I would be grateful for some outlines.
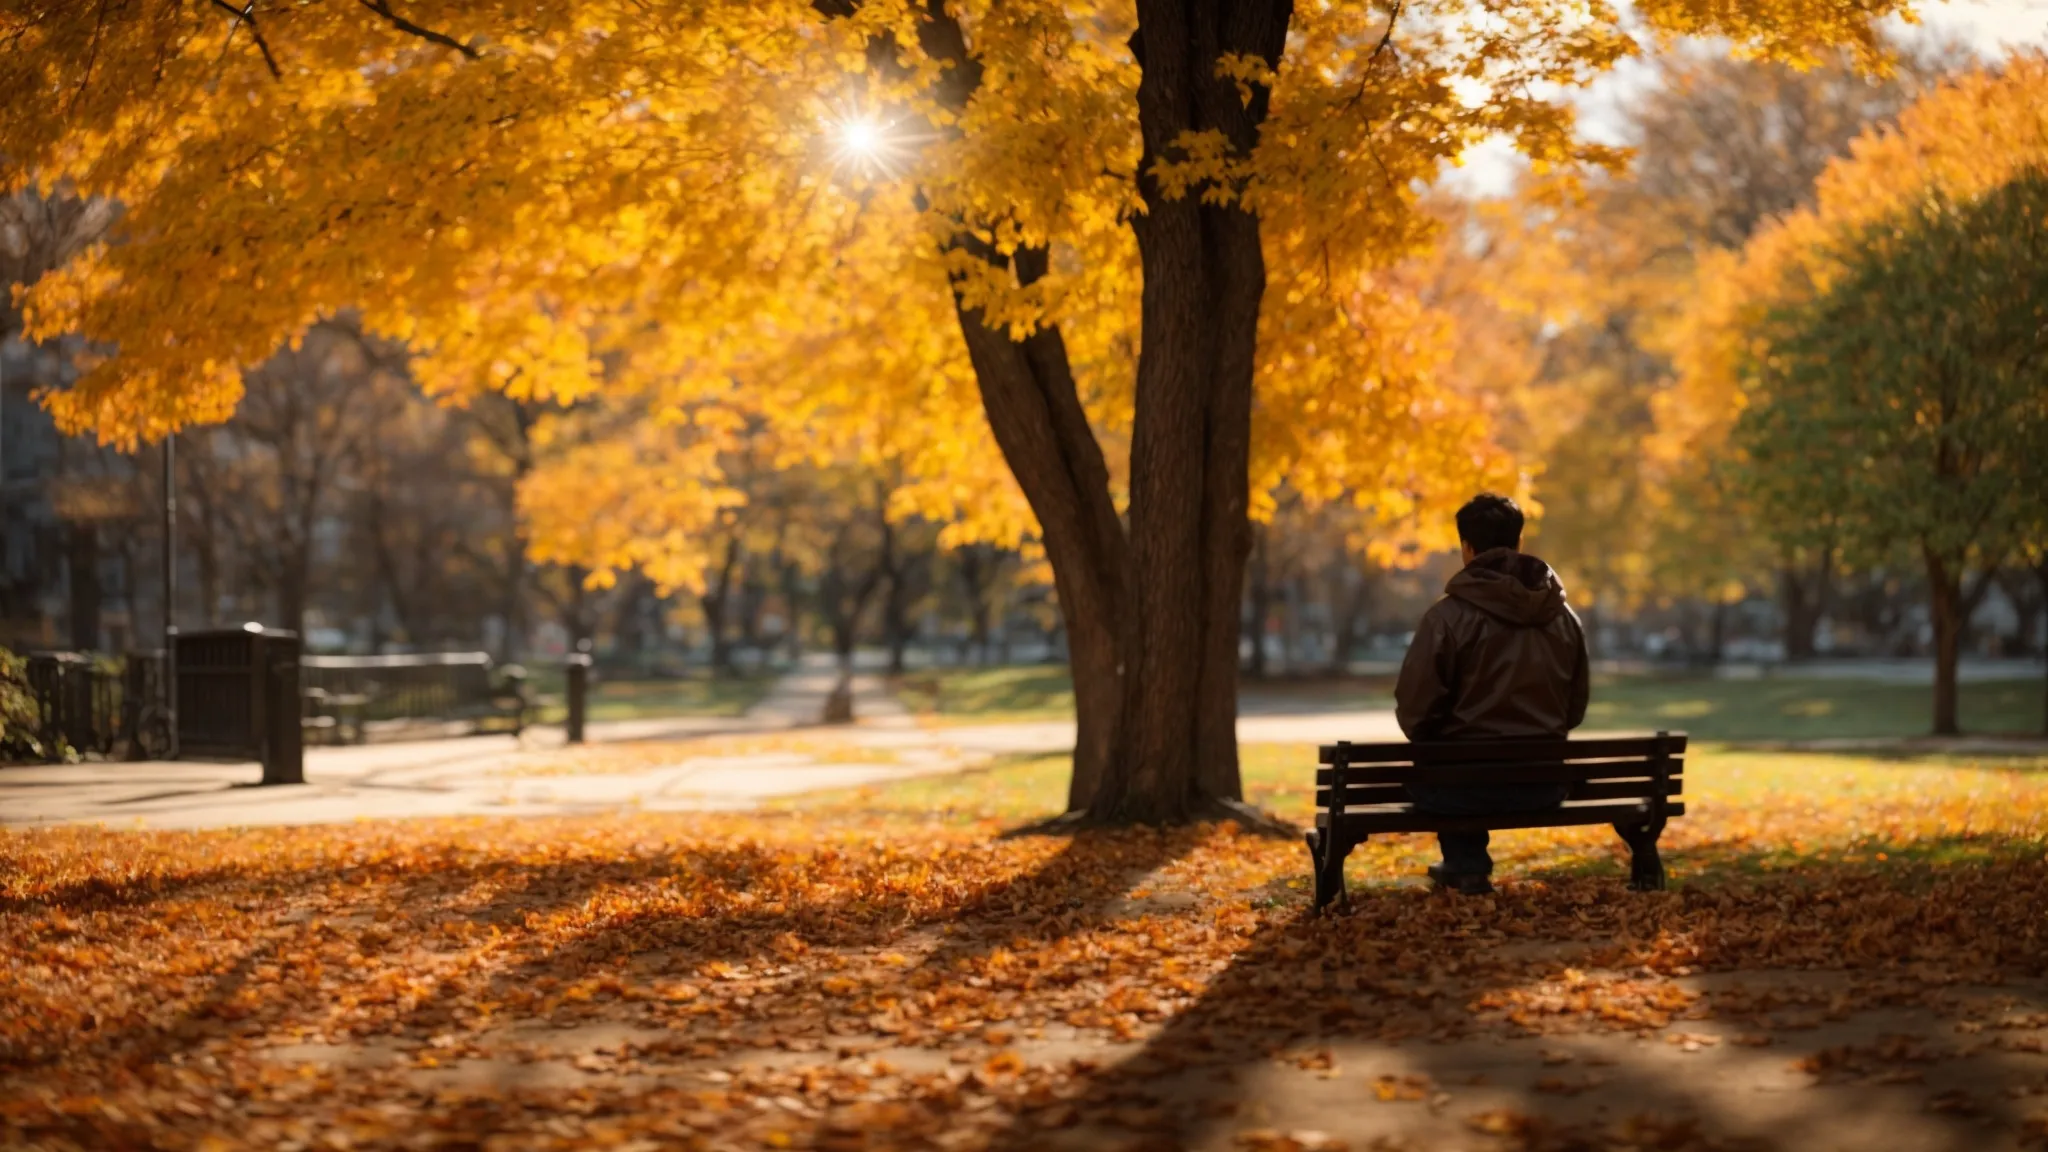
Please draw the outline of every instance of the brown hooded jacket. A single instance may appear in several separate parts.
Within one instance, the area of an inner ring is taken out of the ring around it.
[[[1411,740],[1461,740],[1564,736],[1583,721],[1589,700],[1589,657],[1582,624],[1567,605],[1563,586],[1549,566],[1535,557],[1502,547],[1479,554],[1447,583],[1445,596],[1427,611],[1407,652],[1395,691],[1397,721]]]

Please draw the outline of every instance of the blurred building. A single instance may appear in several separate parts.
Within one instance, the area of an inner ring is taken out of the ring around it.
[[[19,650],[60,648],[117,651],[153,645],[161,622],[157,589],[158,547],[153,488],[139,471],[134,458],[101,447],[88,439],[63,436],[33,397],[39,389],[65,385],[71,370],[61,350],[11,339],[0,344],[0,645]]]

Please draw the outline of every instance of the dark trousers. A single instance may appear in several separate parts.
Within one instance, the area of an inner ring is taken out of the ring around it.
[[[1406,788],[1412,802],[1420,811],[1442,815],[1493,815],[1547,810],[1562,804],[1570,788],[1564,784],[1508,784],[1485,786],[1468,786],[1409,783]],[[1489,876],[1494,865],[1488,850],[1490,835],[1486,830],[1438,833],[1444,872],[1452,876]]]

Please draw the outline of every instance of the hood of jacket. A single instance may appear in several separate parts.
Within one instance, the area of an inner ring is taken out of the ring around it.
[[[1445,593],[1505,622],[1526,628],[1546,625],[1564,611],[1566,596],[1561,582],[1548,564],[1535,556],[1500,547],[1478,555],[1448,582]]]

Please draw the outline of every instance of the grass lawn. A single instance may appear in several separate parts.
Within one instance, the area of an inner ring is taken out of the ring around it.
[[[590,690],[588,719],[595,721],[655,718],[674,716],[739,716],[764,696],[777,679],[772,675],[745,674],[726,678],[709,678],[628,680],[599,677]],[[536,709],[540,723],[561,723],[566,716],[565,685],[559,673],[546,677],[536,676],[530,686],[541,705]]]
[[[1065,665],[1022,665],[987,668],[957,668],[924,670],[891,679],[890,686],[902,704],[928,722],[974,724],[1066,719],[1073,715],[1073,691]]]
[[[1928,732],[1932,717],[1932,687],[1920,685],[1879,683],[1857,680],[1778,678],[1727,680],[1705,678],[1603,677],[1596,681],[1587,727],[1632,730],[1681,729],[1706,740],[1792,740],[1918,736]],[[1960,719],[1965,732],[1980,734],[2039,734],[2042,730],[2043,684],[2037,679],[1967,683],[1960,686]]]
[[[2012,757],[1910,756],[1746,750],[1708,744],[1689,754],[1685,776],[1688,812],[1665,834],[1675,880],[1732,869],[1748,872],[1796,869],[1814,860],[1922,859],[1942,863],[1981,861],[2019,845],[2037,855],[2048,841],[2048,755]],[[1011,757],[978,771],[921,778],[803,799],[802,808],[836,810],[865,818],[918,819],[991,828],[1014,827],[1056,814],[1064,808],[1070,763],[1064,756]],[[1600,828],[1513,831],[1496,834],[1495,856],[1502,869],[1627,874],[1619,839]],[[1304,826],[1313,816],[1314,746],[1253,743],[1242,748],[1246,800]],[[1352,855],[1353,882],[1417,875],[1434,858],[1428,836],[1399,836]]]
[[[1931,724],[1931,687],[1878,683],[1863,680],[1778,678],[1730,680],[1699,676],[1604,676],[1597,679],[1587,721],[1588,728],[1631,730],[1682,729],[1703,740],[1750,741],[1909,737],[1926,734]],[[1072,689],[1063,666],[1027,666],[986,669],[936,669],[897,679],[893,686],[900,700],[931,724],[966,724],[1066,718],[1072,715]],[[2043,725],[2043,685],[2039,679],[1964,684],[1961,688],[1961,718],[1965,731],[1978,734],[2040,733]],[[1343,680],[1244,682],[1245,710],[1285,703],[1307,709],[1349,710],[1392,707],[1391,683],[1384,677]]]

